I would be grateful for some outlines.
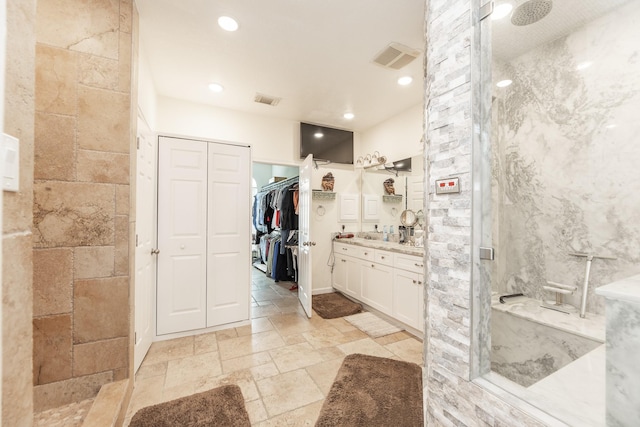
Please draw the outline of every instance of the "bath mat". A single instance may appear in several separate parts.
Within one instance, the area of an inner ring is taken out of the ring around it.
[[[332,319],[351,315],[358,313],[362,310],[362,306],[350,300],[338,292],[316,295],[312,296],[312,309],[321,317],[325,319]]]
[[[423,404],[422,369],[417,364],[361,354],[353,354],[346,357],[336,376],[334,382],[324,403],[315,427],[323,427],[350,426],[348,427],[391,426],[416,427],[423,426]]]
[[[251,425],[240,388],[236,385],[227,385],[200,393],[140,409],[133,417],[128,427],[202,427],[207,426],[246,427]]]
[[[389,323],[370,312],[361,313],[346,317],[344,319],[357,328],[366,333],[371,337],[376,338],[402,331],[403,330]]]

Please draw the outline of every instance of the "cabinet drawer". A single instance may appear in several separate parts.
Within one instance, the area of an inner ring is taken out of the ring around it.
[[[385,251],[379,250],[375,250],[374,255],[374,261],[377,263],[388,266],[393,266],[393,253]]]
[[[347,244],[334,243],[334,249],[336,254],[338,254],[355,257],[360,257],[360,253],[359,252],[360,248],[356,246]]]
[[[422,257],[402,254],[394,254],[394,267],[400,269],[417,273],[423,273],[424,269],[424,261]]]
[[[374,261],[375,259],[375,250],[372,248],[361,247],[357,249],[359,249],[359,253],[358,257],[364,260],[370,261]]]

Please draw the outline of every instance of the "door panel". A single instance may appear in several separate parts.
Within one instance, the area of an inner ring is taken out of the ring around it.
[[[154,224],[155,207],[156,146],[152,132],[143,120],[138,120],[138,142],[136,172],[136,215],[138,219],[135,232],[138,241],[135,251],[135,331],[134,354],[134,373],[138,369],[146,354],[153,340],[153,301],[155,281],[156,263],[155,256],[150,252],[154,247],[155,241]]]
[[[213,143],[209,144],[208,174],[208,240],[207,281],[208,285],[207,300],[207,326],[214,326],[249,319],[251,251],[251,213],[250,148],[244,147]]]
[[[313,156],[309,154],[300,167],[299,186],[299,227],[298,286],[298,297],[308,317],[312,318],[312,301],[311,246],[316,243],[311,242],[310,227],[311,187]]]
[[[207,143],[166,137],[161,137],[159,143],[158,241],[159,252],[158,259],[157,330],[158,335],[206,327],[206,295],[207,265],[206,261],[207,225]]]

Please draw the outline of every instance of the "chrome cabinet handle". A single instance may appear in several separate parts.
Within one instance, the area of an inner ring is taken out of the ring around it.
[[[421,264],[415,263],[414,265],[417,267],[423,267],[424,265],[425,264]]]
[[[346,263],[346,260],[342,259],[341,262]]]
[[[160,253],[160,250],[158,249],[151,249],[151,255],[156,255]]]

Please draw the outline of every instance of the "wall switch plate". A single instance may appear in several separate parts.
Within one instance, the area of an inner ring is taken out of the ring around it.
[[[2,189],[5,191],[19,192],[19,140],[16,138],[6,134],[3,134],[0,148],[1,159],[4,163],[4,168],[2,180]]]
[[[436,194],[445,194],[460,193],[459,180],[458,176],[451,178],[443,179],[439,180],[436,180],[435,186]]]

